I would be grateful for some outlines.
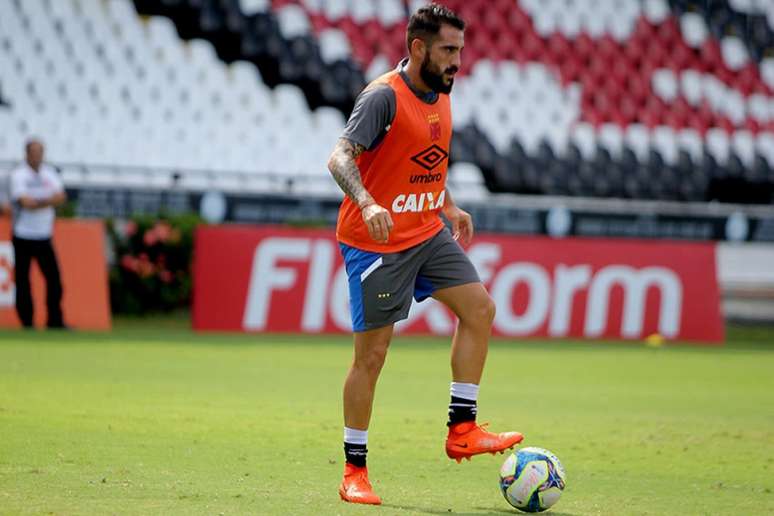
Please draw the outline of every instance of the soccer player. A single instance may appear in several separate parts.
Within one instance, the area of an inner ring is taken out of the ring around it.
[[[449,94],[461,62],[465,23],[454,13],[441,5],[431,4],[420,8],[410,19],[407,30],[408,59],[364,88],[327,165],[346,195],[340,208],[336,231],[349,279],[350,304],[354,335],[354,357],[343,391],[345,468],[339,494],[344,501],[379,505],[382,499],[373,492],[366,469],[367,437],[375,387],[397,321],[407,318],[413,296],[419,302],[431,296],[446,305],[460,319],[452,340],[451,357],[452,378],[446,454],[459,462],[476,454],[501,452],[523,441],[520,432],[491,433],[476,424],[477,398],[495,307],[476,271],[456,240],[468,244],[474,233],[470,215],[457,206],[445,186],[452,126]],[[440,213],[451,223],[451,233],[444,225]]]

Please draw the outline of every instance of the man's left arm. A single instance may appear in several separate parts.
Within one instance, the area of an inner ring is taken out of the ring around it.
[[[22,207],[29,209],[39,209],[49,207],[57,207],[65,203],[67,199],[66,192],[62,190],[53,194],[49,197],[41,199],[35,199],[28,197],[23,197],[19,200]]]
[[[57,207],[60,206],[66,202],[67,198],[66,194],[64,190],[54,193],[51,197],[42,201],[47,206]]]
[[[451,193],[447,187],[445,191],[445,197],[444,206],[442,210],[443,214],[452,226],[452,233],[455,240],[460,240],[463,245],[467,245],[471,242],[474,232],[472,220],[470,214],[458,207],[453,199]]]
[[[63,184],[57,173],[50,178],[53,183],[53,192],[49,197],[39,198],[31,196],[24,184],[22,176],[12,176],[10,189],[12,202],[17,202],[22,208],[29,209],[40,209],[48,207],[57,207],[63,204],[67,199]]]
[[[53,184],[53,192],[51,196],[46,199],[42,199],[46,206],[57,207],[65,203],[68,198],[64,189],[64,185],[58,172],[52,172],[51,176],[51,180]]]

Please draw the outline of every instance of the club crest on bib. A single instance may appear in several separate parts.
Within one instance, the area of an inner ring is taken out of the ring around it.
[[[429,124],[430,136],[431,141],[438,141],[441,137],[441,131],[440,116],[437,112],[432,114],[428,115],[427,119]]]

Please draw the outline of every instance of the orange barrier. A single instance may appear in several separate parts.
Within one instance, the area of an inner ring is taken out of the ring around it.
[[[72,328],[90,330],[110,330],[111,324],[107,278],[108,274],[105,256],[105,231],[102,221],[64,219],[56,222],[54,233],[54,245],[59,263],[63,288],[63,299],[62,306],[65,323]],[[11,224],[7,217],[0,220],[0,327],[11,328],[20,326],[14,307],[15,287],[13,269],[13,250],[11,240]],[[34,320],[37,327],[45,326],[46,316],[45,293],[45,282],[34,260],[31,271],[31,281],[35,315]]]

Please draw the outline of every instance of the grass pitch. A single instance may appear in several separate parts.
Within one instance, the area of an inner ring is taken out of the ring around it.
[[[370,434],[369,470],[385,505],[376,508],[340,503],[336,491],[343,465],[340,389],[352,353],[349,337],[195,335],[180,326],[151,321],[120,325],[110,334],[0,332],[0,514],[262,514],[293,515],[514,514],[497,489],[498,470],[503,457],[482,456],[459,465],[445,457],[443,450],[449,375],[447,340],[397,338],[380,380]],[[568,488],[551,513],[558,515],[774,514],[774,332],[763,330],[753,332],[731,331],[729,345],[719,349],[676,346],[654,349],[638,344],[493,341],[481,391],[479,417],[495,430],[517,429],[526,435],[525,445],[543,446],[558,454],[568,473]]]

